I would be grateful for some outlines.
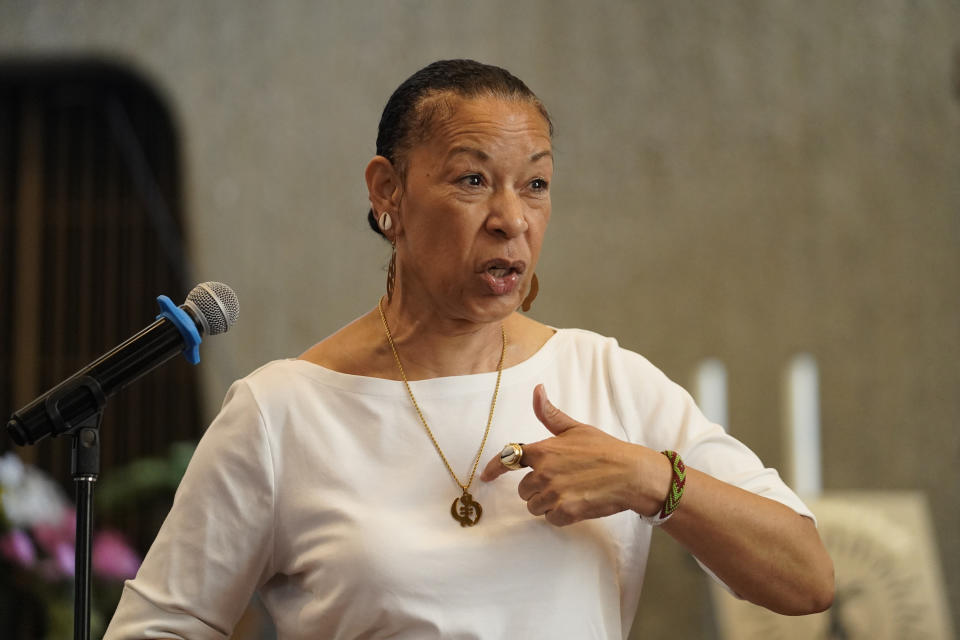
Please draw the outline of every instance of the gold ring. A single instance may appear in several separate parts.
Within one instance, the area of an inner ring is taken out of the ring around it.
[[[500,451],[500,461],[505,467],[511,470],[517,470],[523,467],[522,461],[523,453],[523,443],[509,443]]]

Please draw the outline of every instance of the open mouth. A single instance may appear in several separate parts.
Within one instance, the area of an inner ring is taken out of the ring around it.
[[[512,275],[520,275],[524,272],[525,264],[521,261],[510,262],[506,260],[496,259],[488,262],[485,266],[484,271],[495,278],[505,278]]]
[[[502,278],[513,273],[516,273],[516,269],[512,267],[508,267],[504,268],[500,267],[491,267],[487,269],[487,273],[489,273],[495,277]]]
[[[483,268],[479,271],[486,281],[490,291],[496,295],[509,295],[516,291],[521,281],[521,277],[526,267],[524,261],[512,261],[505,259],[493,259],[483,264]]]

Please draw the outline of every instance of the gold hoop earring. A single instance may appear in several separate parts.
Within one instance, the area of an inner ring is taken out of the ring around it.
[[[395,285],[396,267],[396,252],[395,245],[393,250],[387,271],[387,277],[386,290],[388,302],[391,301]]]
[[[527,295],[521,304],[521,308],[523,312],[528,312],[533,302],[537,296],[539,288],[539,281],[535,272],[532,277],[529,290]]]

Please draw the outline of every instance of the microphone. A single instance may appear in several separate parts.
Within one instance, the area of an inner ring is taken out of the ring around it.
[[[154,322],[11,415],[5,428],[16,445],[32,445],[46,437],[70,433],[101,412],[107,399],[181,352],[193,365],[199,362],[198,346],[202,335],[216,335],[227,331],[238,320],[239,304],[235,293],[229,286],[218,282],[208,282],[197,285],[189,294],[183,305],[176,307],[164,294],[157,298],[161,311]]]

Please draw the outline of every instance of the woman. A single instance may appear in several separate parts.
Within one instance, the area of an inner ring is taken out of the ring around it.
[[[823,610],[833,598],[832,566],[805,505],[747,449],[704,418],[686,393],[641,357],[589,331],[555,330],[516,312],[536,294],[535,268],[550,215],[551,125],[545,108],[523,83],[504,70],[470,61],[439,61],[414,74],[390,98],[381,121],[376,155],[366,168],[371,226],[393,245],[386,294],[372,310],[296,358],[269,364],[232,386],[221,413],[202,439],[173,507],[137,578],[128,583],[107,637],[225,638],[256,588],[275,621],[281,638],[624,638],[631,628],[653,525],[660,524],[734,593],[779,612],[797,614]]]

